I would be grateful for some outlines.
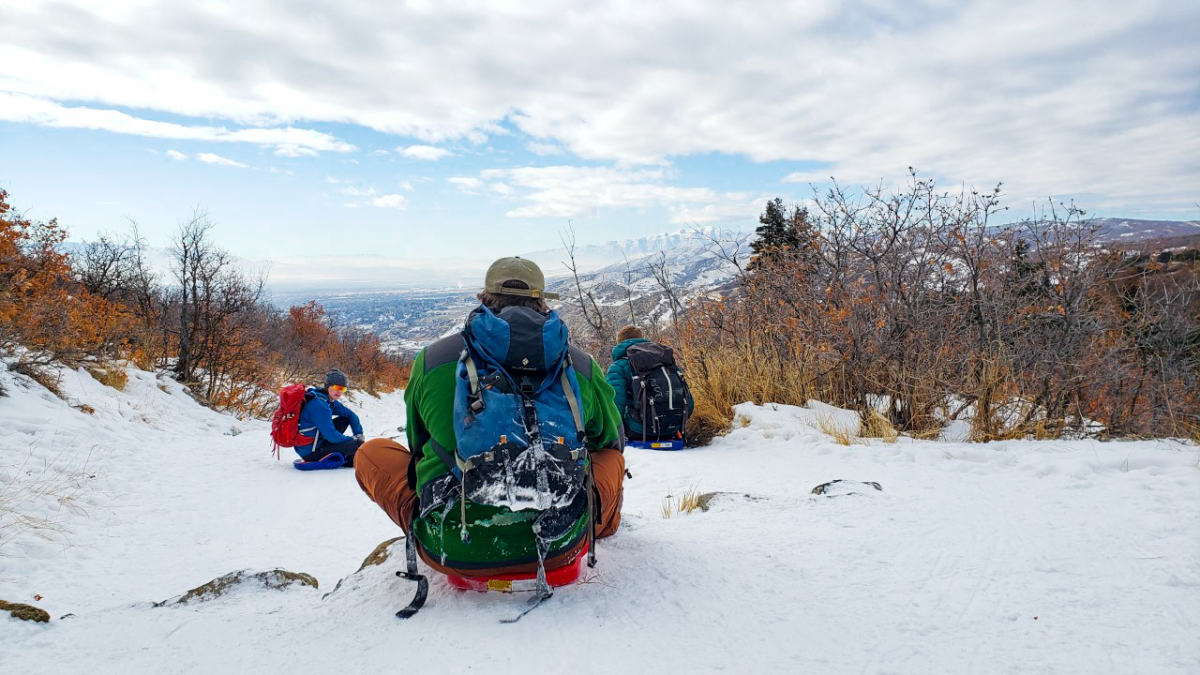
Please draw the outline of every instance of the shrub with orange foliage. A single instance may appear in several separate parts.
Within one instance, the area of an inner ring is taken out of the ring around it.
[[[11,354],[18,345],[27,349],[20,358],[22,362],[37,366],[57,361],[74,364],[80,361],[120,357],[133,316],[123,307],[88,293],[75,280],[68,256],[58,249],[66,237],[66,232],[55,219],[48,222],[32,222],[12,210],[6,191],[0,190],[0,349]]]
[[[129,358],[141,368],[169,370],[200,398],[215,406],[256,415],[268,414],[281,384],[296,379],[313,380],[334,365],[348,372],[360,388],[372,394],[395,390],[407,382],[408,362],[386,353],[376,336],[338,326],[315,301],[292,309],[285,315],[261,300],[262,280],[248,279],[207,238],[211,225],[200,211],[182,227],[176,246],[188,246],[175,277],[187,281],[188,293],[159,282],[142,259],[142,244],[136,233],[124,243],[105,238],[88,246],[77,261],[61,250],[67,234],[57,221],[33,222],[13,211],[5,191],[0,190],[0,353],[19,354],[15,367],[37,375],[39,368],[57,362],[71,364]]]
[[[285,337],[283,368],[285,378],[316,381],[332,367],[339,367],[350,375],[356,387],[373,395],[398,389],[407,382],[411,362],[404,359],[387,354],[377,336],[350,328],[339,328],[323,307],[315,301],[289,308],[283,333]]]

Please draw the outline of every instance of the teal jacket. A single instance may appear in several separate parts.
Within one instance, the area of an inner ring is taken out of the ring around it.
[[[613,389],[615,394],[614,398],[617,408],[620,412],[626,429],[631,435],[640,435],[643,431],[642,425],[633,419],[630,413],[635,403],[632,392],[632,367],[626,355],[627,350],[634,344],[649,342],[643,338],[633,338],[622,341],[612,349],[612,362],[607,371],[605,379]],[[691,415],[695,403],[690,396],[687,402],[687,414]],[[683,371],[677,367],[682,377]]]

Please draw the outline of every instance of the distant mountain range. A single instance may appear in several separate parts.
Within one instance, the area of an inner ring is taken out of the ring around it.
[[[1098,218],[1093,221],[1100,226],[1101,241],[1113,243],[1125,243],[1166,239],[1179,237],[1200,235],[1200,221],[1167,221],[1112,218]]]

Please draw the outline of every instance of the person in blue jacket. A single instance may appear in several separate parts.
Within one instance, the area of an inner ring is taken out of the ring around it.
[[[354,454],[364,441],[363,429],[358,416],[339,401],[348,387],[348,377],[340,370],[336,368],[326,373],[323,388],[309,388],[307,397],[298,421],[299,433],[314,438],[314,443],[294,448],[304,462],[317,461],[333,453],[341,453],[345,459],[345,466],[353,466]],[[344,433],[349,428],[353,436],[348,436]]]

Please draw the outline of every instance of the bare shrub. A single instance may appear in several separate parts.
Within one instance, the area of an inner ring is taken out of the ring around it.
[[[805,208],[788,209],[777,200],[761,220],[775,239],[756,242],[755,257],[743,266],[736,254],[723,257],[736,263],[740,284],[737,294],[722,301],[695,301],[682,319],[677,339],[697,398],[696,427],[714,433],[728,426],[732,405],[745,401],[803,404],[809,397],[857,411],[878,430],[871,401],[881,396],[889,405],[879,413],[897,433],[934,438],[946,420],[971,412],[974,440],[1091,434],[1099,421],[1109,435],[1186,435],[1200,420],[1200,276],[1195,258],[1134,255],[1101,246],[1097,225],[1072,205],[1048,205],[1021,222],[999,226],[1000,190],[945,192],[913,172],[907,185],[892,191],[877,187],[852,192],[835,184]]]
[[[10,370],[30,378],[60,398],[64,396],[61,386],[60,374],[58,370],[43,364],[26,361],[19,361],[9,366]]]

